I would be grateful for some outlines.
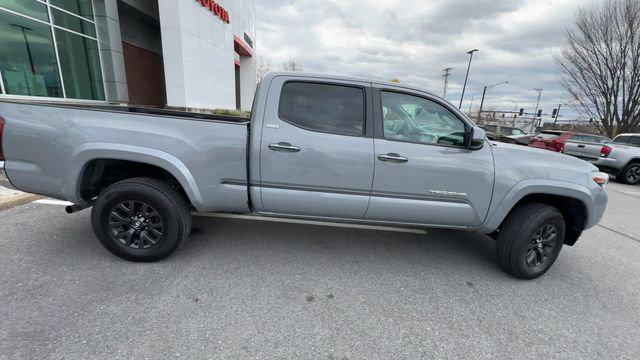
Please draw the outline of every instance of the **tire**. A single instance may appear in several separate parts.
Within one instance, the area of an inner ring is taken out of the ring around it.
[[[534,279],[546,273],[556,260],[564,243],[566,231],[565,222],[561,213],[554,207],[538,203],[529,203],[521,206],[512,211],[502,225],[497,238],[495,250],[499,265],[507,272],[518,279]]]
[[[640,162],[635,162],[627,165],[622,171],[619,176],[619,181],[625,184],[636,185],[640,184]]]
[[[191,226],[191,217],[189,208],[184,198],[164,182],[149,178],[132,178],[113,184],[103,191],[94,204],[92,211],[92,226],[95,234],[104,247],[112,253],[126,260],[137,262],[150,262],[162,259],[170,255],[189,234]]]

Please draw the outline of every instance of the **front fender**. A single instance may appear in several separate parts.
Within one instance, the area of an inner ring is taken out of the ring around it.
[[[513,186],[502,199],[496,199],[495,204],[491,206],[488,217],[478,231],[486,233],[492,233],[498,228],[516,204],[526,196],[534,194],[538,194],[555,195],[573,198],[582,202],[587,210],[587,227],[593,226],[594,219],[593,213],[596,206],[594,196],[589,188],[573,183],[552,180],[536,179],[528,179],[520,182]]]
[[[93,160],[100,159],[107,159],[122,160],[138,162],[156,166],[165,170],[175,177],[182,187],[189,198],[190,202],[198,209],[204,208],[203,198],[198,189],[195,179],[189,170],[181,160],[170,154],[159,150],[132,145],[114,143],[94,142],[89,142],[83,144],[76,149],[71,156],[72,162],[68,176],[64,184],[63,192],[66,198],[75,203],[81,204],[84,203],[80,194],[80,179],[88,163]]]

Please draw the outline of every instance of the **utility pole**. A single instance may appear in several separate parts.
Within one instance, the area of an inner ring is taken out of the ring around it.
[[[553,126],[555,128],[556,126],[557,120],[560,114],[561,104],[559,104],[556,113]]]
[[[446,101],[447,97],[448,81],[449,76],[450,76],[453,69],[452,67],[448,67],[444,69],[443,68],[444,73],[443,78],[444,76],[444,88],[443,97]]]
[[[462,92],[460,101],[459,105],[459,109],[461,109],[462,104],[469,74],[469,72],[473,55],[473,53],[479,51],[478,49],[474,49],[467,52],[470,56],[468,66],[466,73],[465,79]]]
[[[533,90],[538,92],[537,102],[536,107],[534,113],[533,126],[535,127],[538,110],[541,97],[541,94],[543,90],[544,89],[538,88],[533,89]]]

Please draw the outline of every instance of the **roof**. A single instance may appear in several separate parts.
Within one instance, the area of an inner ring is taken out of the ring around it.
[[[264,80],[271,80],[271,78],[279,76],[289,76],[304,77],[312,79],[333,80],[344,81],[363,82],[401,89],[405,89],[425,93],[443,100],[440,96],[421,88],[400,83],[365,77],[359,77],[331,74],[313,73],[284,71],[286,72],[270,72],[265,76]]]

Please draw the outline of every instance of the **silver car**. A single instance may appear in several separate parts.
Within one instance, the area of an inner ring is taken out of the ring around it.
[[[566,142],[562,152],[565,154],[574,156],[587,161],[594,162],[598,160],[601,154],[604,145],[611,144],[612,140],[606,137],[597,135],[581,133],[576,133],[569,138]]]

